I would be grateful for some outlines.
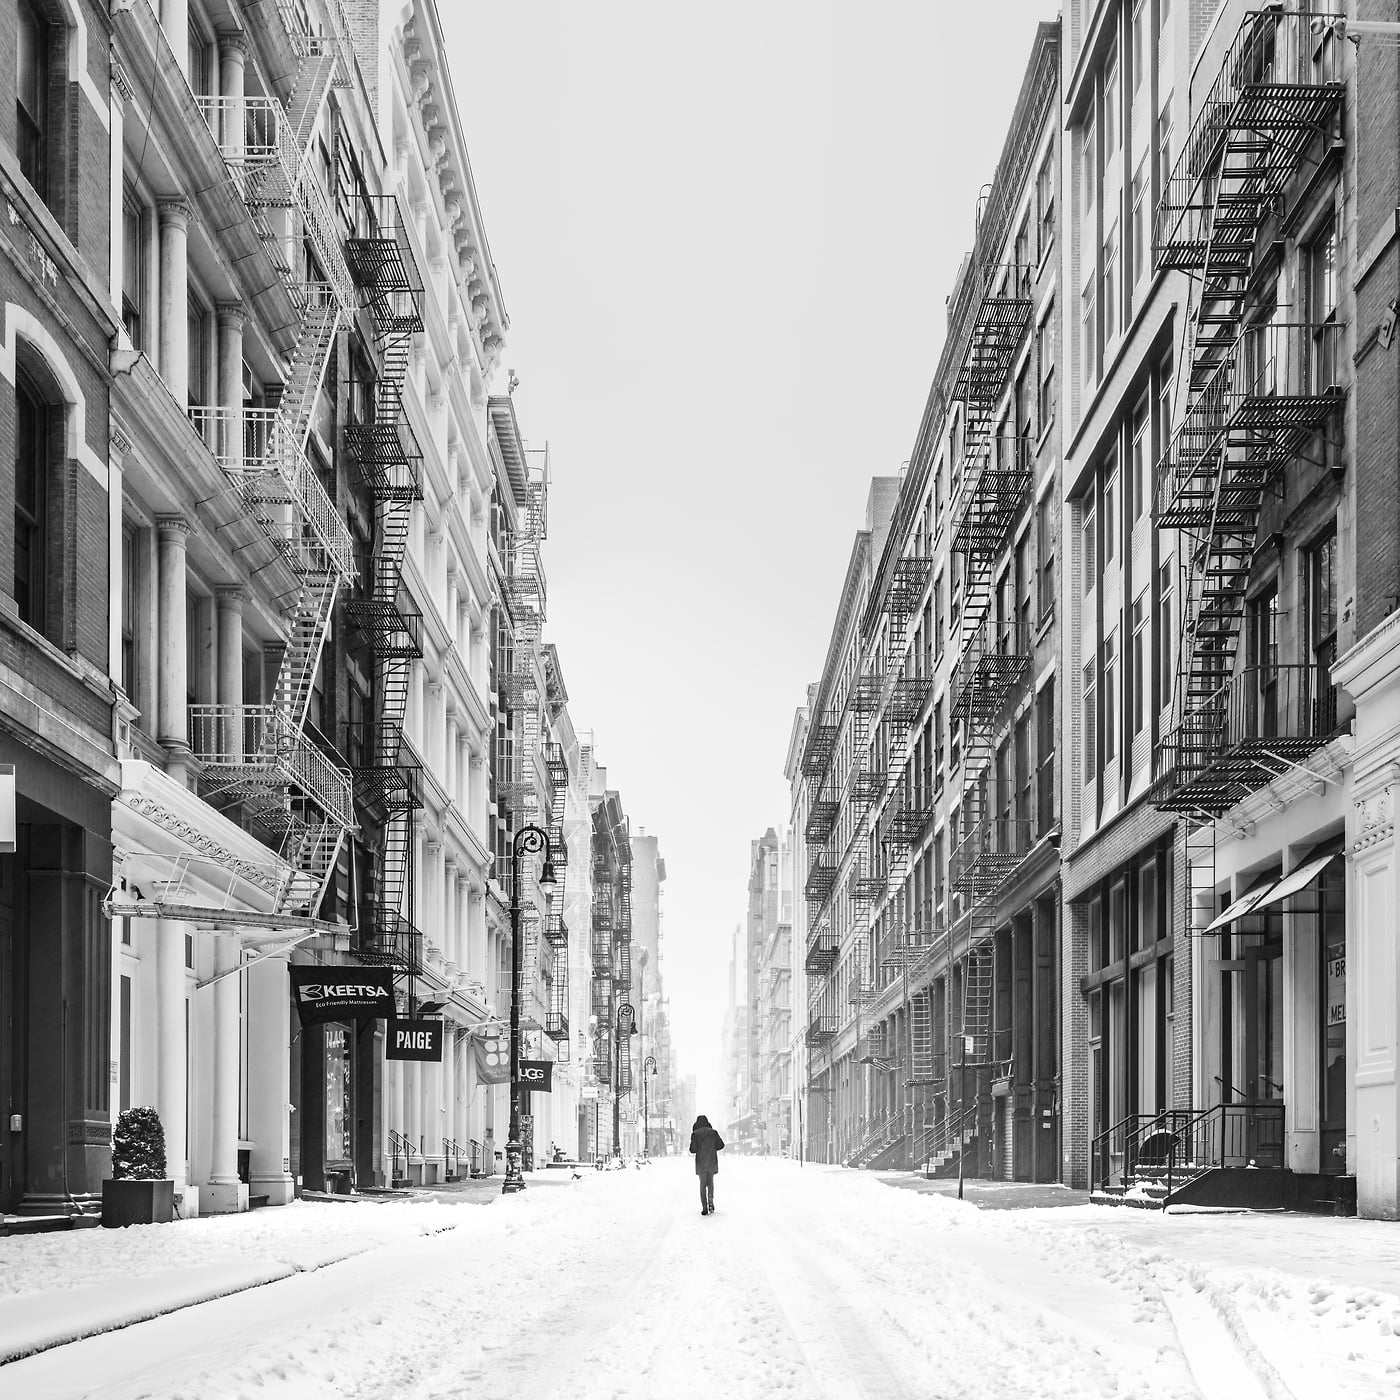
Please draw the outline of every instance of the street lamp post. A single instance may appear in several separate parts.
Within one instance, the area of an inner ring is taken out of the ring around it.
[[[644,1126],[642,1148],[642,1158],[649,1158],[649,1123],[648,1100],[648,1083],[649,1077],[654,1077],[657,1072],[657,1063],[655,1057],[649,1054],[645,1058],[643,1065],[643,1110]]]
[[[538,883],[541,892],[547,899],[557,884],[550,856],[549,834],[537,825],[525,824],[514,835],[512,845],[512,877],[510,910],[512,941],[512,965],[510,1021],[510,1113],[503,1195],[524,1190],[526,1186],[522,1171],[523,1145],[521,1139],[523,1089],[520,1080],[520,1005],[522,993],[523,943],[521,932],[521,864],[523,855],[544,852],[544,861]]]

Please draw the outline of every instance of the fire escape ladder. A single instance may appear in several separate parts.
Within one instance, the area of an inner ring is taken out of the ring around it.
[[[984,1065],[991,1061],[991,1019],[994,984],[994,954],[992,941],[988,937],[969,947],[964,966],[963,987],[963,1034],[968,1063]]]
[[[909,1081],[910,1087],[934,1084],[935,1078],[935,1053],[932,1006],[932,987],[925,986],[912,994],[910,1010],[910,1027],[911,1061]]]
[[[1157,265],[1181,268],[1195,275],[1187,352],[1187,399],[1181,421],[1157,470],[1155,525],[1181,531],[1184,581],[1172,731],[1163,747],[1164,770],[1153,788],[1158,807],[1188,814],[1188,823],[1211,820],[1329,736],[1335,713],[1326,679],[1309,667],[1279,667],[1274,657],[1251,673],[1238,667],[1247,593],[1267,490],[1325,425],[1340,401],[1338,325],[1284,321],[1275,305],[1251,305],[1257,246],[1270,220],[1284,208],[1289,185],[1312,160],[1308,149],[1338,139],[1345,91],[1339,64],[1340,43],[1326,42],[1326,16],[1271,10],[1246,15],[1217,79],[1199,112],[1156,216]],[[1279,714],[1280,675],[1289,671],[1286,713]]]

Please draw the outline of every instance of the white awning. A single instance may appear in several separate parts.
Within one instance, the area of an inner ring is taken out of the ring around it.
[[[1227,924],[1299,892],[1312,882],[1323,868],[1340,853],[1334,852],[1310,861],[1282,878],[1256,887],[1233,902],[1201,932],[1210,934]]]
[[[1316,878],[1322,869],[1341,853],[1334,852],[1308,862],[1278,881],[1254,907],[1256,910],[1275,903],[1301,891]]]
[[[1211,933],[1252,911],[1273,889],[1273,881],[1253,889],[1233,902],[1201,932]]]

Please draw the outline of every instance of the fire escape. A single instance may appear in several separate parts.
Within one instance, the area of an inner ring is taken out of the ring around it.
[[[950,550],[961,562],[961,599],[955,639],[959,650],[950,688],[950,723],[961,730],[961,793],[955,844],[951,852],[950,883],[966,914],[966,951],[962,969],[962,1012],[958,1060],[978,1073],[991,1059],[996,893],[1023,857],[1025,847],[998,812],[993,774],[993,739],[1008,705],[1029,672],[1029,639],[992,608],[996,562],[1005,550],[1012,525],[1025,504],[1033,481],[1026,441],[996,430],[998,408],[1006,396],[1015,359],[1032,314],[1027,268],[982,264],[976,269],[969,340],[951,395],[962,406],[963,478],[954,516]],[[944,1116],[936,1148],[963,1147],[977,1133],[980,1093],[974,1089]]]
[[[404,606],[402,573],[413,504],[422,498],[421,453],[402,401],[413,334],[422,330],[422,283],[395,196],[362,196],[350,205],[346,257],[362,299],[364,324],[377,358],[377,374],[371,382],[351,384],[354,404],[344,428],[345,454],[374,510],[373,548],[361,571],[361,588],[345,609],[351,637],[363,647],[374,667],[373,718],[348,735],[357,801],[382,831],[367,928],[362,928],[360,954],[368,961],[387,963],[410,977],[418,971],[417,931],[403,910],[412,908],[412,815],[421,805],[418,766],[404,753],[403,728],[412,665],[422,654],[422,616]]]
[[[306,454],[307,437],[338,329],[350,322],[356,307],[355,287],[311,148],[332,86],[350,85],[354,56],[338,5],[329,7],[332,34],[307,34],[303,15],[292,5],[278,6],[298,68],[287,105],[272,98],[198,99],[230,177],[300,319],[281,397],[275,409],[195,408],[189,415],[229,482],[231,499],[258,525],[297,582],[286,616],[287,637],[270,703],[190,706],[191,743],[201,762],[201,793],[217,807],[229,808],[291,868],[275,906],[277,916],[314,916],[347,832],[355,827],[350,776],[306,728],[309,702],[337,595],[357,574],[351,535]]]
[[[1193,277],[1184,414],[1156,471],[1155,528],[1180,531],[1184,591],[1172,719],[1152,800],[1160,807],[1185,815],[1193,907],[1199,914],[1215,896],[1215,822],[1225,811],[1326,744],[1336,728],[1335,691],[1324,665],[1279,665],[1273,655],[1240,655],[1246,592],[1256,553],[1261,514],[1289,466],[1323,434],[1341,406],[1341,327],[1335,318],[1315,324],[1252,300],[1261,236],[1286,210],[1290,193],[1340,147],[1345,96],[1340,40],[1328,33],[1338,17],[1269,11],[1247,14],[1199,111],[1156,214],[1156,266],[1184,270]]]
[[[556,1044],[556,1060],[568,1061],[570,1048],[568,1015],[569,997],[568,932],[562,913],[562,892],[556,887],[546,916],[544,934],[548,955],[546,970],[548,987],[544,1033]],[[562,875],[567,849],[562,831],[567,796],[568,768],[562,746],[555,741],[545,745],[545,763],[551,794],[548,830],[551,852],[556,853],[556,872]]]
[[[835,778],[831,771],[840,729],[839,717],[827,715],[812,722],[801,761],[801,773],[808,783],[809,817],[805,830],[813,852],[804,886],[808,913],[808,934],[803,967],[812,982],[806,1043],[813,1048],[829,1044],[837,1032],[836,1018],[830,1011],[830,993],[827,980],[836,962],[838,949],[829,906],[837,871],[832,851],[841,807],[834,788]]]

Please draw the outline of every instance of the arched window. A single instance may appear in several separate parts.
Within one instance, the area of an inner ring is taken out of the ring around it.
[[[49,465],[58,413],[29,375],[19,370],[16,386],[15,471],[14,482],[14,566],[13,595],[22,621],[41,632],[47,632],[47,551]]]
[[[51,46],[51,27],[35,0],[19,0],[16,52],[17,141],[21,172],[44,202],[49,202],[47,146],[49,142],[49,90]]]

